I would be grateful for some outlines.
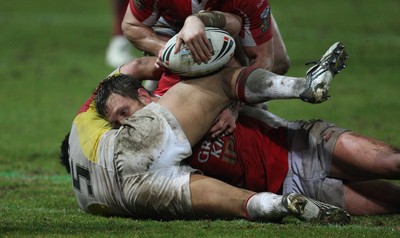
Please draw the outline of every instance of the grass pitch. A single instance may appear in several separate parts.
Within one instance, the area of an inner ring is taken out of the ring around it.
[[[302,223],[288,217],[282,224],[257,223],[243,220],[225,221],[140,221],[131,219],[98,217],[84,214],[79,210],[71,189],[70,178],[58,162],[59,144],[70,127],[72,118],[82,102],[86,99],[97,83],[112,70],[104,64],[105,51],[111,32],[111,10],[109,1],[40,1],[6,0],[0,2],[0,57],[0,99],[1,103],[0,126],[0,237],[41,237],[45,236],[62,237],[126,237],[253,237],[257,236],[276,237],[400,237],[400,215],[353,217],[351,224],[346,226],[321,226]],[[308,105],[297,101],[277,102],[270,103],[270,109],[279,115],[291,119],[321,118],[364,134],[387,141],[400,148],[400,100],[398,100],[400,67],[400,41],[398,15],[400,2],[396,0],[386,0],[377,4],[373,0],[357,1],[294,1],[285,0],[270,2],[293,63],[288,75],[301,76],[307,71],[304,62],[315,60],[335,41],[344,42],[350,55],[348,66],[336,79],[331,88],[332,100],[319,105]]]

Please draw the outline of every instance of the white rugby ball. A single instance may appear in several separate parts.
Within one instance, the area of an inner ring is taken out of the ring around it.
[[[161,60],[164,66],[164,67],[177,74],[186,77],[194,77],[209,74],[216,71],[226,65],[233,55],[235,48],[235,41],[227,32],[218,28],[206,27],[205,30],[207,37],[213,48],[213,54],[210,60],[206,63],[197,64],[194,59],[189,49],[184,44],[181,44],[181,50],[176,54],[174,54],[177,34],[171,38],[166,44],[162,53]]]

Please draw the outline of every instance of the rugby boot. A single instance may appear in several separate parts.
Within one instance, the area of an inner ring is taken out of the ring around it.
[[[295,193],[290,193],[283,196],[282,201],[283,206],[289,211],[289,213],[295,216],[300,220],[320,224],[338,224],[343,225],[349,223],[351,219],[349,214],[344,210],[338,207],[328,204],[311,199],[303,195]]]
[[[299,95],[301,100],[314,104],[323,102],[329,99],[329,95],[328,95],[330,83],[334,76],[340,72],[345,66],[345,60],[348,59],[348,55],[344,48],[345,48],[344,44],[340,42],[336,42],[331,46],[321,58],[318,62],[311,62],[316,64],[307,70],[306,76],[309,82],[309,87]]]

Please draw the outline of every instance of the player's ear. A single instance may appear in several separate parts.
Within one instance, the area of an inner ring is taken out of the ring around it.
[[[138,98],[142,103],[146,105],[150,103],[152,101],[151,98],[151,97],[146,89],[142,88],[139,88],[138,91]]]

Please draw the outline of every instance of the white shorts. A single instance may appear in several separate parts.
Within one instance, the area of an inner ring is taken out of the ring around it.
[[[152,103],[136,113],[130,118],[124,122],[117,135],[115,146],[115,165],[122,193],[122,198],[126,207],[139,217],[144,218],[166,219],[181,218],[194,218],[193,214],[189,184],[190,174],[197,171],[189,166],[181,165],[181,161],[190,156],[192,152],[190,145],[179,124],[171,113],[157,103]]]
[[[283,184],[283,194],[294,192],[303,194],[317,200],[338,206],[344,208],[344,203],[343,184],[341,180],[330,178],[327,177],[331,168],[334,147],[339,136],[347,130],[339,128],[332,124],[318,120],[300,121],[289,122],[288,129],[289,154],[288,159],[289,167],[288,174]]]

